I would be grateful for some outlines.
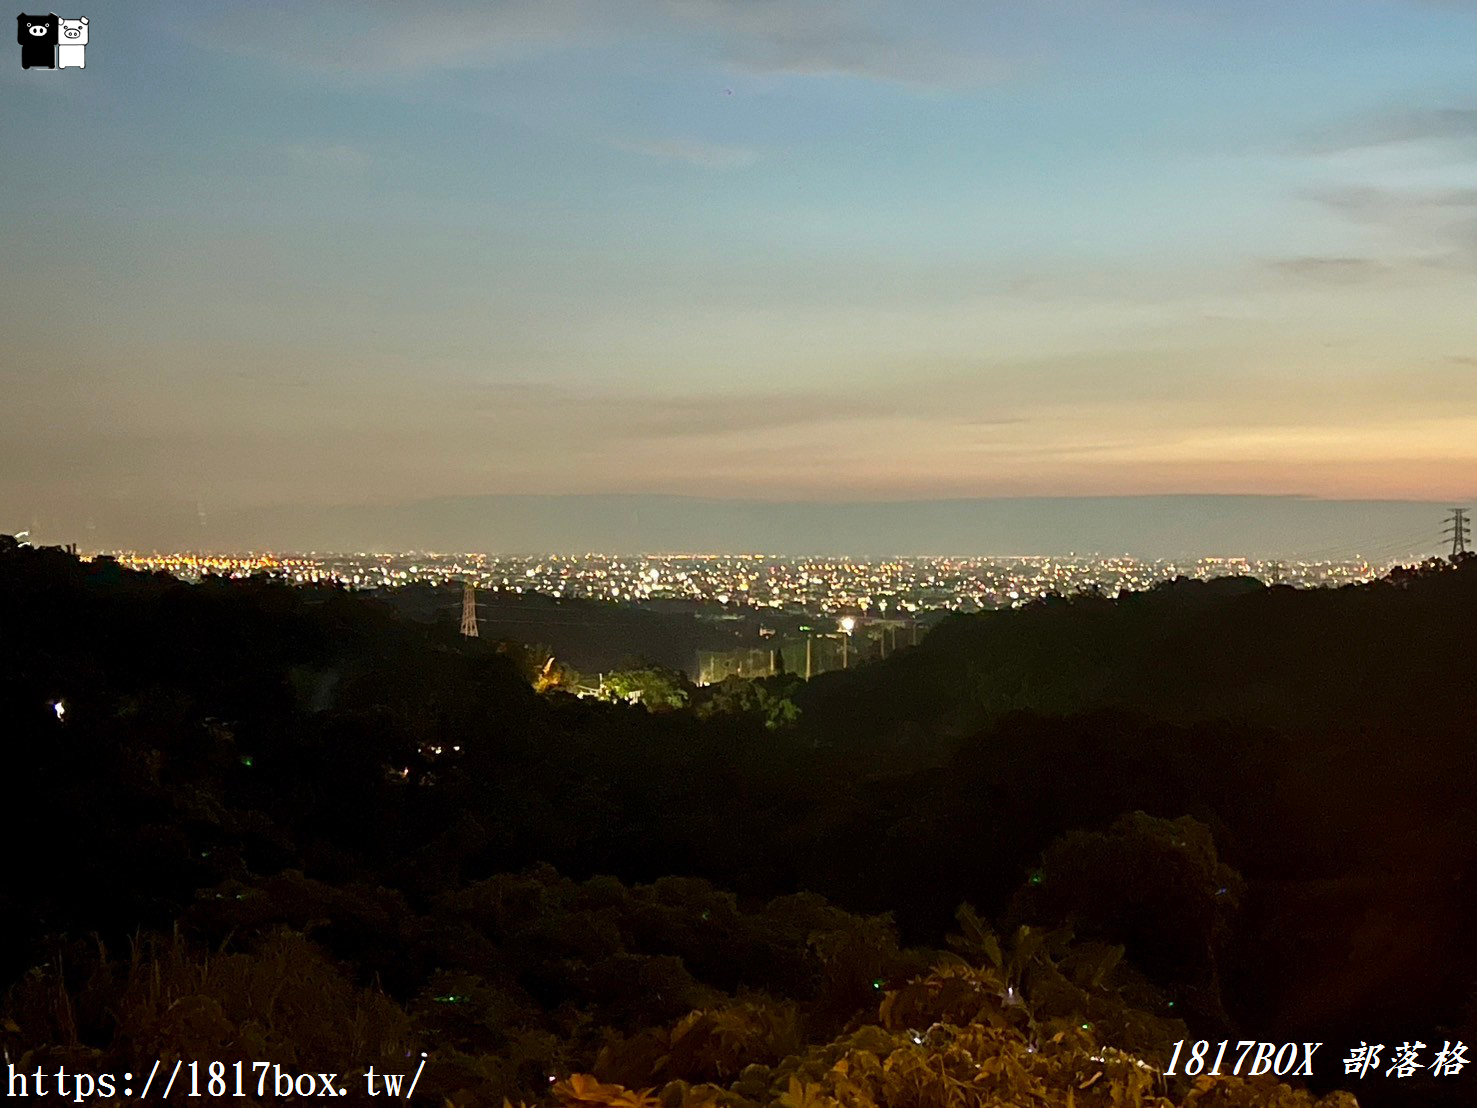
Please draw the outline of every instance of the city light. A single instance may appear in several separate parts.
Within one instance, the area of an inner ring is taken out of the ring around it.
[[[308,554],[260,552],[228,553],[113,551],[112,555],[126,568],[167,572],[184,580],[261,577],[360,591],[392,590],[410,586],[474,586],[480,593],[545,596],[610,603],[692,602],[835,619],[838,630],[849,634],[861,625],[856,612],[907,617],[924,611],[981,611],[1019,607],[1045,597],[1092,592],[1107,596],[1144,591],[1164,581],[1239,576],[1295,587],[1333,587],[1376,579],[1398,562],[1387,559],[1297,562],[1226,558],[1152,560],[1121,556],[990,556],[869,559],[738,554],[671,553],[622,556],[605,554],[512,556],[445,552]]]

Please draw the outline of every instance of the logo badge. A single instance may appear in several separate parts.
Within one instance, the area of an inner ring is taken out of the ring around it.
[[[88,40],[89,22],[86,17],[70,18],[59,17],[53,13],[42,15],[23,14],[18,15],[17,41],[21,47],[21,63],[23,69],[85,68],[85,51]]]

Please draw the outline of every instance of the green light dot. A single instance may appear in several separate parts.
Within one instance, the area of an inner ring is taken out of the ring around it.
[[[872,979],[871,985],[874,990],[882,990],[884,983],[884,979],[880,977]]]
[[[246,767],[251,767],[254,763],[254,758],[250,755],[242,755],[240,758],[240,763]]]

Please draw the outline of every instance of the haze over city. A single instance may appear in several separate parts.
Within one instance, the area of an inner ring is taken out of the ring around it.
[[[1477,119],[1471,78],[1477,7],[1455,2],[1192,5],[1144,0],[914,5],[559,1],[484,5],[142,3],[93,12],[88,68],[41,74],[1,69],[6,99],[3,223],[0,510],[5,527],[90,546],[592,548],[943,551],[1129,550],[1136,552],[1286,554],[1430,526],[1477,490]],[[651,502],[644,527],[615,496],[746,501],[718,528],[719,509]],[[1036,498],[1210,496],[1302,498],[1295,501],[1164,500],[1039,503]],[[989,498],[973,529],[945,520],[952,507],[898,504]],[[584,497],[529,507],[487,497]]]

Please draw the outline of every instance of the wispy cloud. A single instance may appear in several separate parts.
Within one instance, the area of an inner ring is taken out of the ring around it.
[[[481,385],[469,392],[468,408],[527,429],[550,415],[579,424],[601,439],[647,441],[762,436],[771,432],[816,432],[820,429],[861,424],[904,424],[916,421],[978,434],[1021,422],[1014,413],[983,413],[976,407],[956,407],[935,388],[917,389],[908,384],[869,389],[865,396],[829,390],[749,388],[740,393],[714,391],[650,394],[645,392],[577,389],[535,382]]]
[[[194,24],[194,38],[215,48],[313,69],[363,75],[406,75],[441,69],[491,65],[574,43],[606,22],[588,19],[593,7],[587,0],[500,0],[484,4],[459,2],[409,5],[388,0],[324,0],[309,11],[285,0],[267,0],[256,4],[231,6]]]
[[[1477,211],[1477,188],[1418,189],[1362,186],[1317,189],[1308,194],[1311,200],[1351,218],[1372,219],[1382,222],[1411,215],[1434,216],[1440,218],[1459,216],[1463,210]]]
[[[908,10],[907,18],[889,21],[877,6],[832,0],[795,3],[790,0],[668,0],[664,6],[673,18],[717,37],[716,48],[721,59],[738,69],[761,73],[848,77],[927,87],[975,85],[999,80],[1010,74],[1005,60],[969,46],[966,23],[963,36],[945,42],[919,30],[928,23],[918,10]]]
[[[1309,154],[1338,154],[1406,144],[1427,143],[1477,144],[1477,107],[1443,107],[1400,110],[1379,114],[1331,127],[1319,134],[1306,136],[1299,144],[1300,151]]]
[[[1369,258],[1328,256],[1302,256],[1271,260],[1268,264],[1275,272],[1291,277],[1323,283],[1346,284],[1364,281],[1389,275],[1392,268],[1386,263]]]
[[[1301,156],[1327,158],[1326,165],[1342,166],[1350,182],[1306,191],[1303,196],[1338,217],[1405,240],[1404,257],[1385,266],[1385,270],[1410,267],[1470,269],[1477,264],[1477,172],[1477,106],[1415,107],[1379,113],[1329,129],[1300,143],[1293,152]],[[1287,271],[1333,279],[1378,276],[1380,263],[1346,258],[1311,264],[1311,259],[1286,259]]]
[[[315,69],[349,74],[402,76],[438,70],[493,66],[575,46],[673,42],[686,54],[700,53],[729,68],[751,73],[849,77],[923,88],[971,86],[995,81],[1010,74],[1005,60],[970,40],[969,30],[982,31],[982,20],[970,20],[963,33],[944,37],[914,11],[842,0],[630,0],[618,4],[591,0],[496,0],[490,3],[446,2],[409,5],[388,0],[323,0],[306,17],[300,6],[280,0],[266,0],[204,17],[194,26],[194,38],[213,47]]]
[[[1307,194],[1312,201],[1350,221],[1397,234],[1410,245],[1405,263],[1428,267],[1467,270],[1477,264],[1477,188],[1448,188],[1428,189],[1361,186],[1320,189]],[[1331,275],[1334,267],[1326,267],[1325,273]]]

